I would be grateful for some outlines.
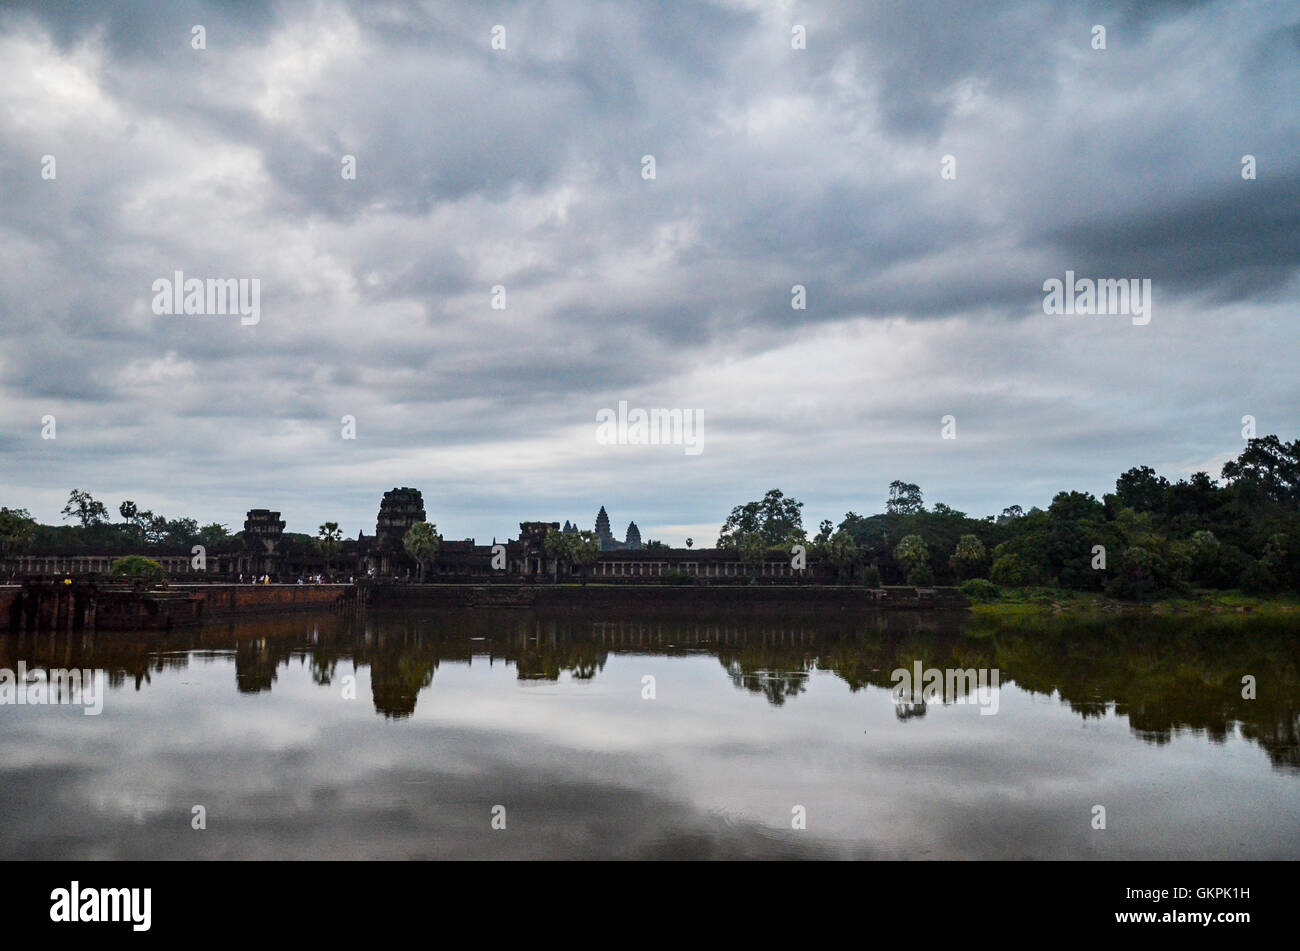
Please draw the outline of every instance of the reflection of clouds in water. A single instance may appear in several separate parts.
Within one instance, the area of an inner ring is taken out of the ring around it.
[[[0,809],[0,841],[6,842],[4,858],[320,858],[526,858],[571,857],[650,858],[835,858],[843,852],[810,834],[776,832],[750,820],[726,822],[659,793],[622,784],[579,780],[581,764],[563,749],[537,750],[538,758],[523,765],[512,763],[500,737],[455,732],[442,752],[474,758],[477,768],[465,773],[409,764],[331,779],[327,754],[275,759],[276,784],[247,780],[267,769],[266,757],[252,751],[184,759],[172,773],[173,785],[140,798],[96,792],[111,778],[81,766],[0,771],[7,797]],[[189,828],[190,806],[196,802],[208,808],[208,829],[198,833]],[[499,801],[507,806],[507,830],[490,829],[490,807]],[[64,791],[54,804],[46,798],[53,787]]]
[[[637,644],[624,645],[616,628],[572,619],[537,627],[517,612],[501,624],[485,611],[470,618],[368,618],[366,639],[351,635],[346,619],[276,620],[245,625],[242,640],[212,629],[167,639],[167,664],[141,644],[101,637],[89,648],[51,639],[0,641],[0,661],[88,650],[126,675],[95,724],[47,711],[0,709],[1,839],[5,856],[595,856],[628,857],[763,856],[1144,857],[1191,856],[1296,857],[1300,848],[1300,792],[1295,772],[1275,769],[1243,729],[1229,729],[1215,745],[1183,729],[1155,730],[1163,745],[1140,742],[1144,726],[1198,719],[1208,728],[1241,714],[1226,695],[1209,691],[1190,697],[1176,674],[1194,659],[1198,677],[1251,660],[1283,671],[1296,645],[1265,627],[1230,643],[1151,624],[1130,638],[1102,640],[1089,628],[1013,629],[977,638],[904,619],[872,627],[733,625],[719,646],[670,620],[635,624]],[[929,703],[925,715],[900,722],[888,672],[919,660],[937,667],[999,666],[1003,674],[1000,712],[985,718],[974,704]],[[1126,833],[1101,840],[1078,829],[1078,801],[1114,803],[1111,826]],[[1244,709],[1282,741],[1296,697],[1286,693]],[[274,674],[269,689],[241,693],[246,671]],[[191,832],[188,811],[197,802],[209,809],[209,831]],[[498,801],[508,807],[507,832],[492,833],[489,810]],[[807,831],[789,829],[794,804],[808,808]],[[656,677],[657,699],[641,700],[642,676]],[[356,700],[343,699],[344,674],[356,674]],[[658,651],[644,642],[648,634],[680,647]],[[153,678],[137,691],[133,675],[145,669]]]

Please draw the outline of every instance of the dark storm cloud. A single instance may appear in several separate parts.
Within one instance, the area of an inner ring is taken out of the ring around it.
[[[1265,181],[1235,184],[1213,189],[1168,211],[1129,209],[1126,214],[1052,230],[1043,235],[1091,274],[1142,274],[1165,286],[1188,291],[1210,289],[1231,300],[1266,296],[1288,280],[1300,264],[1300,169]]]
[[[65,50],[100,32],[115,58],[183,56],[194,24],[219,27],[238,44],[257,41],[274,23],[273,9],[278,5],[264,0],[132,0],[128,2],[86,3],[79,0],[11,0],[5,12],[6,19],[37,18],[50,37]]]

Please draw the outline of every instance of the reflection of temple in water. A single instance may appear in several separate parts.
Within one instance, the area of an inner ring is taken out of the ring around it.
[[[1150,744],[1166,744],[1178,733],[1196,733],[1215,743],[1237,736],[1264,749],[1275,767],[1300,772],[1300,648],[1288,624],[1259,619],[1243,630],[1220,618],[1056,619],[1001,621],[974,617],[944,630],[920,613],[821,615],[786,611],[756,614],[564,612],[483,608],[431,612],[371,611],[367,615],[289,616],[223,623],[173,633],[43,632],[0,636],[0,667],[103,668],[110,690],[144,689],[156,675],[196,665],[233,663],[235,687],[240,695],[273,692],[280,667],[300,663],[319,688],[339,692],[338,671],[368,670],[374,711],[392,719],[411,717],[441,664],[503,663],[513,667],[517,681],[536,683],[598,679],[612,654],[714,656],[733,686],[776,707],[799,701],[819,670],[871,703],[890,703],[901,723],[927,714],[925,701],[894,704],[892,671],[921,659],[941,669],[1000,669],[1002,685],[1050,699],[1083,719],[1124,718],[1134,736]],[[1241,698],[1240,676],[1250,670],[1273,671],[1254,701]],[[959,702],[964,694],[945,689],[942,703]]]

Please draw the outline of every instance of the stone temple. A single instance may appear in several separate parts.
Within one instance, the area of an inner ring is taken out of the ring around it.
[[[412,525],[427,520],[420,490],[402,486],[385,492],[379,510],[376,526],[376,543],[380,551],[399,552],[404,551],[403,539]]]
[[[611,530],[608,514],[602,504],[596,518],[594,533],[602,551],[631,550],[641,550],[643,546],[639,530],[635,522],[630,522],[625,533],[625,541],[619,542],[614,536]],[[580,529],[575,525],[566,520],[562,531],[568,533],[577,533]]]

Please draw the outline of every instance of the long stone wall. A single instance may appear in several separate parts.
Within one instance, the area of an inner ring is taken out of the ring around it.
[[[781,585],[726,586],[704,585],[441,585],[378,585],[371,590],[370,603],[381,605],[560,607],[668,607],[687,608],[706,605],[741,609],[754,606],[774,607],[797,606],[816,609],[964,609],[970,602],[955,588],[890,587],[873,589],[847,586]]]
[[[194,585],[172,584],[166,589],[171,592],[181,592],[199,598],[201,603],[200,613],[203,619],[231,617],[251,613],[317,609],[336,605],[341,598],[352,595],[356,589],[351,585],[342,584],[300,585]]]
[[[142,630],[165,629],[214,620],[297,611],[330,609],[354,601],[359,590],[351,585],[177,585],[138,591],[126,585],[98,585],[82,583],[67,586],[46,583],[23,586],[0,586],[0,632],[33,625],[36,629],[93,627],[100,630]]]

